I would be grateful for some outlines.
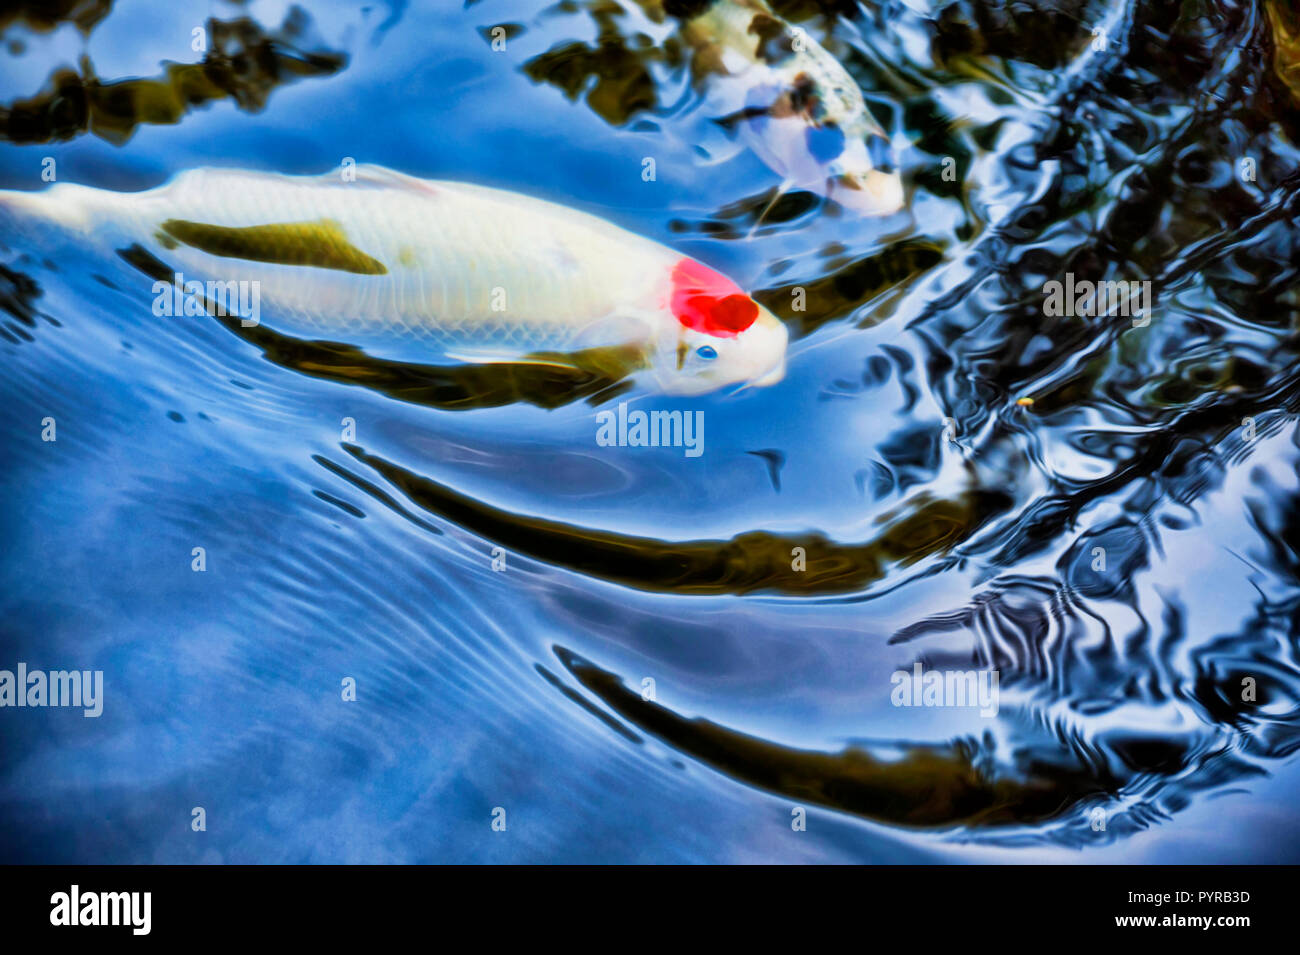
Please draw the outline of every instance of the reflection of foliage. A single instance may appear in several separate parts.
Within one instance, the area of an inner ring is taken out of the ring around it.
[[[306,13],[295,6],[279,30],[269,33],[248,17],[229,21],[210,20],[207,27],[211,47],[201,64],[167,64],[162,78],[104,82],[95,76],[88,58],[83,58],[79,72],[65,68],[55,71],[42,94],[0,110],[0,138],[19,144],[71,139],[88,131],[119,146],[128,141],[140,124],[176,124],[193,108],[228,98],[250,113],[262,109],[274,89],[301,77],[334,75],[347,64],[345,53],[300,50],[309,24]]]
[[[1292,94],[1296,101],[1300,102],[1300,12],[1293,7],[1291,0],[1267,0],[1265,5],[1272,30],[1273,48],[1273,72]]]
[[[766,5],[775,14],[788,22],[797,23],[819,16],[825,18],[828,24],[836,18],[850,19],[859,14],[857,0],[766,0]],[[687,19],[700,13],[719,2],[735,2],[735,0],[638,0],[653,19],[660,20],[664,13],[679,19]]]
[[[959,0],[939,10],[935,23],[935,54],[941,61],[957,55],[991,55],[1028,62],[1042,68],[1058,67],[1071,59],[1092,35],[1092,26],[1086,18],[1089,0],[1017,0],[1007,3],[993,3]]]
[[[39,313],[36,307],[36,300],[43,294],[39,285],[28,276],[0,265],[0,309],[17,321],[6,321],[0,325],[0,338],[12,343],[33,338],[26,329],[34,326]]]
[[[1018,180],[1026,198],[962,256],[974,273],[932,299],[913,325],[924,338],[930,385],[964,434],[984,434],[971,448],[980,487],[1006,487],[1004,475],[1023,469],[1031,479],[1013,478],[1025,506],[959,553],[986,562],[991,576],[958,612],[945,607],[898,639],[969,632],[993,663],[1056,702],[1064,685],[1077,712],[1116,714],[1183,695],[1223,724],[1244,722],[1223,693],[1244,664],[1277,653],[1253,628],[1199,649],[1200,686],[1188,694],[1185,672],[1157,658],[1185,633],[1178,600],[1170,595],[1158,624],[1141,605],[1139,570],[1165,561],[1166,535],[1189,528],[1179,512],[1218,509],[1206,496],[1225,485],[1227,469],[1243,465],[1251,482],[1268,469],[1244,463],[1258,452],[1242,423],[1283,430],[1300,407],[1294,287],[1300,242],[1293,224],[1300,197],[1294,147],[1276,132],[1287,111],[1270,85],[1290,97],[1300,84],[1295,53],[1300,16],[1260,18],[1252,5],[1137,4],[1105,56],[1082,60],[1051,103],[1051,120],[1021,157],[1009,153],[1002,168]],[[1097,733],[1096,748],[1124,766],[1163,777],[1159,784],[1137,775],[1124,785],[1140,810],[1127,824],[1184,806],[1190,791],[1250,772],[1223,753],[1202,762],[1197,747],[1218,745],[1217,738],[1170,731],[1167,739]],[[1069,273],[1095,280],[1150,279],[1155,304],[1146,326],[1126,316],[1055,318],[1043,314],[1043,285]],[[948,7],[948,25],[965,18],[981,35],[949,49],[1048,60],[1051,49],[1023,39],[999,49],[1000,10],[963,0]],[[1295,717],[1264,717],[1250,708],[1263,729],[1248,744],[1278,756]],[[1065,665],[1058,651],[1095,622],[1106,627],[1109,645]],[[1096,463],[1091,473],[1043,462],[1067,448]],[[1054,553],[1056,574],[1027,576],[1029,557]],[[1127,604],[1141,622],[1132,631],[1107,604]],[[1267,50],[1271,25],[1277,54],[1274,61],[1240,52]],[[1093,563],[1098,543],[1111,562],[1104,578]],[[1058,732],[1067,752],[1078,727],[1064,723]],[[1036,398],[1030,413],[1009,400],[1023,393]],[[1046,491],[1028,490],[1045,472],[1052,483]],[[1041,174],[1050,161],[1061,165],[1055,181]],[[1076,28],[1080,44],[1092,29],[1085,18]],[[1275,631],[1292,640],[1295,629],[1288,620]],[[1269,502],[1294,492],[1279,487]]]
[[[626,11],[610,0],[597,0],[582,7],[596,23],[598,34],[593,46],[580,42],[563,42],[526,62],[523,70],[533,81],[558,87],[573,101],[584,95],[586,103],[596,114],[612,125],[624,125],[639,113],[653,110],[659,105],[652,67],[658,63],[674,69],[686,62],[681,39],[675,33],[659,44],[643,33],[625,34],[619,24]],[[856,9],[853,0],[787,0],[768,4],[780,15],[795,23],[817,15],[828,18],[852,16]],[[705,0],[640,0],[641,6],[655,23],[689,18],[711,5]],[[569,4],[562,4],[557,8],[572,12]]]
[[[22,22],[38,32],[49,32],[65,21],[73,23],[84,33],[88,33],[108,14],[114,0],[10,0],[0,12],[0,35],[14,22]]]
[[[669,228],[676,233],[696,232],[718,239],[737,239],[746,237],[754,227],[764,224],[783,224],[792,222],[821,206],[821,200],[813,193],[801,190],[782,191],[779,186],[724,206],[707,218],[694,221],[675,219],[669,223]]]
[[[622,125],[639,112],[654,109],[657,104],[656,85],[650,70],[651,63],[662,62],[673,68],[682,62],[681,46],[676,37],[671,37],[660,46],[642,32],[628,38],[620,29],[618,19],[625,13],[614,3],[598,2],[588,10],[599,28],[595,45],[573,42],[561,43],[524,64],[524,71],[533,81],[548,83],[561,89],[572,101],[585,94],[586,105],[609,124]]]
[[[780,287],[754,291],[754,298],[790,324],[792,335],[798,337],[809,334],[827,322],[841,317],[860,305],[888,291],[902,289],[943,259],[943,251],[931,241],[904,241],[874,254],[854,259],[845,263],[830,262],[826,273],[817,278]],[[804,308],[797,311],[791,307],[795,288],[803,288],[805,295]]]

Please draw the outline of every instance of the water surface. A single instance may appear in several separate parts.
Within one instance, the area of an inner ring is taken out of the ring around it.
[[[908,204],[898,215],[864,220],[782,182],[709,114],[672,20],[637,2],[99,3],[2,19],[0,188],[40,189],[47,156],[63,180],[134,191],[201,164],[317,175],[350,158],[421,176],[497,185],[599,214],[729,273],[791,325],[790,373],[777,387],[683,399],[632,393],[634,407],[704,412],[705,451],[598,447],[596,413],[630,397],[572,381],[516,382],[373,363],[234,329],[208,318],[155,318],[149,278],[113,248],[79,240],[38,247],[0,234],[3,439],[0,667],[103,669],[105,713],[6,709],[0,716],[0,840],[6,860],[59,862],[858,861],[1296,862],[1300,837],[1294,803],[1300,706],[1296,318],[1300,21],[1283,2],[1075,2],[794,2],[776,6],[847,65],[898,153]],[[923,669],[998,671],[999,709],[894,706],[892,674]],[[1044,284],[1066,278],[1151,283],[1151,320],[1047,315]]]

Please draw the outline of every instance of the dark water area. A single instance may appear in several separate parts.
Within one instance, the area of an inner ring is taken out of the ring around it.
[[[0,527],[0,668],[102,670],[103,710],[0,708],[0,860],[28,862],[1300,862],[1300,645],[1299,267],[1300,15],[1285,1],[793,0],[771,6],[846,66],[890,145],[906,196],[900,212],[870,218],[785,183],[712,108],[676,4],[621,2],[156,3],[64,0],[0,12],[0,189],[39,190],[50,180],[140,191],[201,165],[320,175],[347,160],[513,190],[593,213],[727,273],[789,327],[788,374],[774,386],[675,398],[629,388],[623,355],[595,350],[574,366],[442,365],[422,355],[378,356],[347,340],[318,341],[208,316],[158,318],[149,307],[156,260],[110,243],[0,232]],[[596,415],[619,404],[704,414],[703,451],[599,445]],[[915,674],[997,676],[991,707],[899,700]],[[1132,283],[1144,311],[1093,309],[1081,283]]]

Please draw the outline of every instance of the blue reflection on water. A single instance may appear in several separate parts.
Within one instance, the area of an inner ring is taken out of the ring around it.
[[[36,319],[14,322],[5,349],[1,667],[103,669],[108,693],[102,718],[58,709],[0,713],[0,841],[5,859],[90,862],[677,861],[1062,861],[1273,861],[1295,861],[1296,566],[1296,462],[1289,325],[1242,291],[1295,251],[1285,226],[1241,224],[1286,196],[1278,174],[1226,197],[1213,169],[1247,151],[1275,170],[1296,157],[1284,134],[1251,128],[1262,93],[1220,118],[1121,82],[1131,70],[1080,51],[1056,71],[989,56],[1005,78],[916,58],[931,33],[916,12],[885,3],[837,26],[832,45],[870,86],[872,107],[909,141],[910,214],[860,221],[826,205],[758,232],[700,227],[766,202],[780,179],[748,151],[707,163],[696,146],[727,144],[703,110],[669,105],[693,98],[684,68],[656,65],[662,108],[614,125],[522,68],[556,44],[595,37],[589,16],[521,3],[309,6],[304,46],[346,51],[344,70],[275,87],[259,112],[218,100],[169,125],[142,125],[120,146],[94,136],[0,147],[0,186],[38,189],[42,158],[54,157],[60,180],[139,190],[202,164],[318,174],[349,157],[423,176],[496,185],[592,211],[713,265],[754,290],[816,281],[908,237],[928,237],[945,250],[942,265],[876,290],[841,280],[831,319],[795,341],[788,378],[775,388],[641,404],[706,412],[706,453],[597,446],[590,405],[443,412],[279,367],[208,319],[155,319],[141,278],[109,248],[64,241],[39,250],[14,241],[4,264],[40,284]],[[996,488],[1010,509],[966,526],[952,546],[893,556],[880,579],[849,593],[720,595],[627,586],[508,550],[494,571],[494,540],[423,509],[349,453],[348,445],[511,513],[658,541],[723,540],[755,530],[860,543],[925,500]],[[969,742],[1011,779],[1077,758],[1089,779],[1054,816],[1013,825],[907,828],[862,818],[719,773],[703,758],[619,717],[572,678],[556,648],[578,653],[637,691],[652,678],[658,705],[791,750]],[[159,75],[159,61],[195,62],[189,41],[208,4],[118,4],[83,43],[101,79]],[[1159,316],[1145,336],[1044,323],[1037,289],[1066,270],[1101,273],[1161,278]],[[891,673],[926,666],[999,669],[1001,714],[891,706]],[[27,48],[0,60],[0,91],[24,100],[83,48],[76,30],[32,34],[15,25]],[[926,185],[949,149],[962,150],[969,194]],[[1178,257],[1223,229],[1242,233],[1182,275]],[[1245,442],[1231,418],[1239,394],[1256,397],[1259,433]],[[1200,121],[1242,141],[1188,157]],[[1130,237],[1121,226],[1146,188],[1161,211]],[[496,53],[480,31],[499,22],[525,25]],[[1260,697],[1249,710],[1230,699],[1244,676],[1258,680]],[[253,3],[247,13],[270,30],[282,13]],[[1138,4],[1131,36],[1161,26]],[[1219,39],[1233,49],[1245,27],[1226,20]],[[809,807],[807,832],[790,829],[794,805]],[[1243,65],[1197,81],[1220,89]],[[494,807],[507,809],[507,831],[491,830]],[[57,442],[40,440],[44,418],[57,421]],[[1175,90],[1180,68],[1168,63],[1159,80]],[[206,832],[191,830],[192,808],[206,810]],[[341,700],[343,679],[356,679],[357,702]]]

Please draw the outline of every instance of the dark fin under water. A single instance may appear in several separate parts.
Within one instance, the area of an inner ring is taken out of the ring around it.
[[[1038,765],[1023,779],[995,776],[978,765],[978,746],[961,741],[938,745],[904,745],[900,758],[882,759],[855,745],[836,753],[797,749],[752,736],[702,718],[689,719],[627,688],[622,679],[560,646],[553,651],[578,682],[628,722],[719,772],[747,784],[794,799],[884,823],[911,828],[986,827],[1039,823],[1057,817],[1087,797],[1109,796],[1119,787],[1116,779],[1094,779],[1079,767]]]
[[[891,566],[909,566],[934,555],[944,555],[1012,506],[1012,499],[1000,490],[974,490],[950,499],[924,498],[911,502],[873,538],[861,543],[840,543],[814,531],[796,535],[753,530],[730,538],[669,541],[584,527],[496,508],[350,444],[344,449],[401,490],[413,504],[480,537],[539,562],[639,590],[690,596],[765,593],[807,597],[857,594],[884,578]],[[797,570],[790,556],[797,547],[804,551],[807,565]]]

